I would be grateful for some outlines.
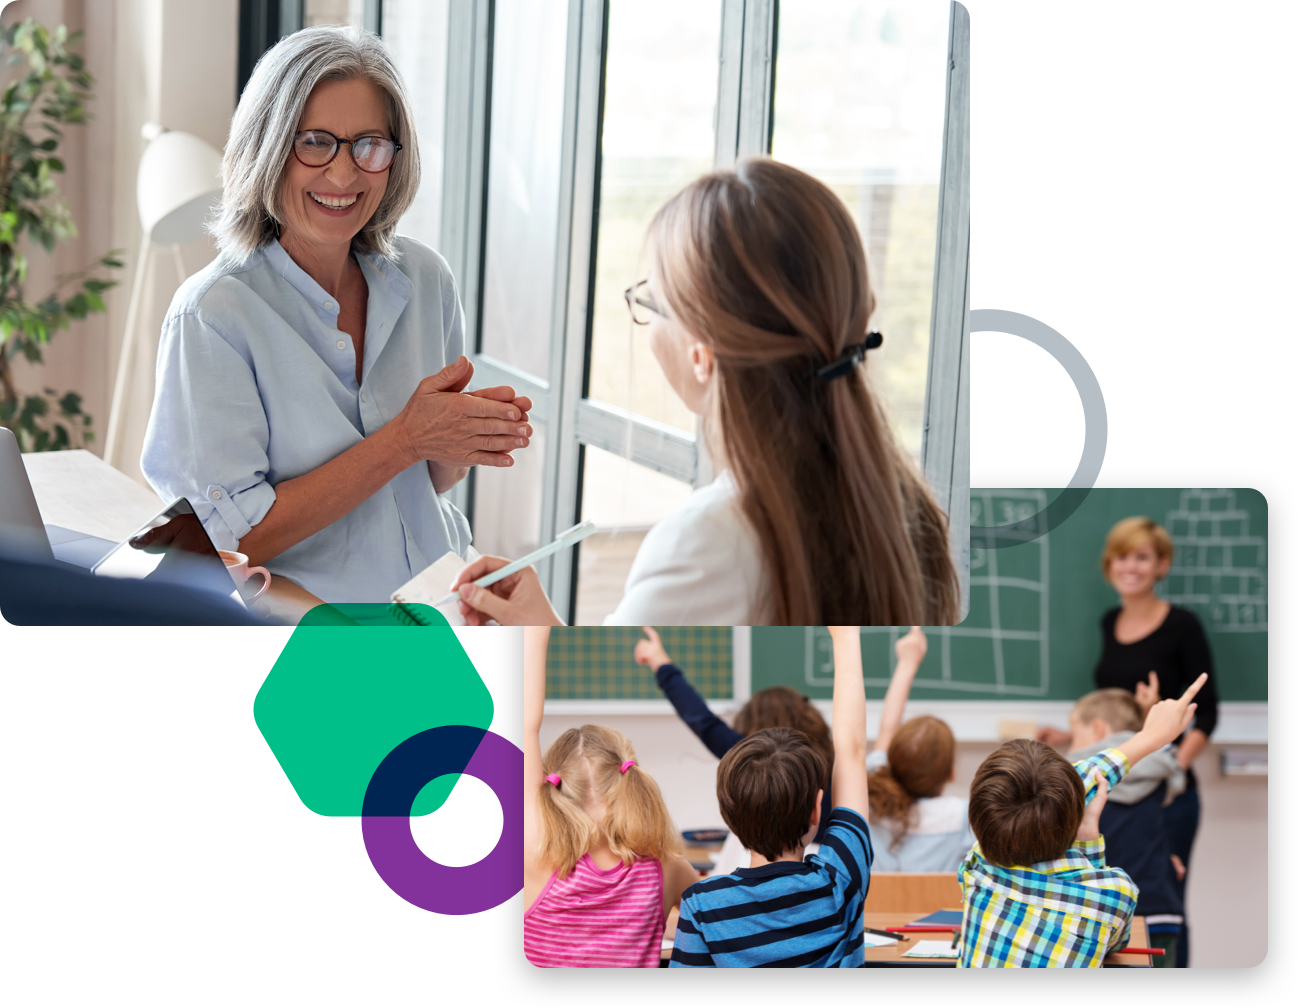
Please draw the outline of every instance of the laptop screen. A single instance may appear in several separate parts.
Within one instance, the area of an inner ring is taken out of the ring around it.
[[[213,592],[241,601],[233,579],[199,519],[186,499],[178,498],[164,511],[148,522],[96,564],[92,573],[101,576],[130,578],[183,585]]]

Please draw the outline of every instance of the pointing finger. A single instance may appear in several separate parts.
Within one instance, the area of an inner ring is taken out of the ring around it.
[[[1195,696],[1207,681],[1208,675],[1206,672],[1200,675],[1186,690],[1180,698],[1180,702],[1187,703]]]

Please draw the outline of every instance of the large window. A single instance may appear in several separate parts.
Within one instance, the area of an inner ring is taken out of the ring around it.
[[[817,175],[843,197],[862,231],[881,308],[874,321],[887,340],[871,364],[903,444],[917,456],[953,523],[953,551],[967,550],[967,240],[967,17],[958,5],[912,0],[884,4],[858,0],[779,5],[775,0],[435,0],[387,0],[381,5],[335,0],[305,6],[354,23],[379,24],[411,86],[420,133],[424,186],[401,229],[436,246],[453,266],[464,304],[478,385],[509,383],[534,399],[534,441],[510,469],[477,469],[455,498],[470,516],[479,550],[517,557],[582,518],[594,519],[599,532],[580,547],[541,565],[542,578],[560,614],[578,623],[598,623],[616,606],[632,559],[647,530],[713,474],[696,421],[666,383],[640,330],[630,320],[621,292],[646,275],[645,229],[656,210],[688,181],[745,155],[770,153]]]
[[[922,443],[944,123],[948,12],[941,3],[881,4],[864,0],[830,0],[813,4],[786,3],[780,7],[772,155],[812,173],[832,187],[853,214],[867,246],[872,283],[880,304],[873,323],[885,336],[886,351],[872,358],[877,388],[888,403],[890,415],[903,444],[918,457]]]

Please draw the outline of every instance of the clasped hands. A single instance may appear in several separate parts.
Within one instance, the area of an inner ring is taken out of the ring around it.
[[[467,357],[462,356],[441,371],[422,380],[402,410],[392,422],[398,443],[413,464],[421,460],[452,467],[479,465],[506,467],[513,465],[511,451],[529,446],[532,428],[527,421],[532,402],[527,396],[517,396],[510,386],[501,386],[464,392],[475,370]]]

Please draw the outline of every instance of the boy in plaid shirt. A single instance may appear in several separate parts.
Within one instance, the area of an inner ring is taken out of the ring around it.
[[[1176,739],[1190,725],[1196,705],[1191,702],[1208,677],[1205,673],[1178,700],[1163,700],[1151,708],[1142,730],[1120,746],[1072,764],[1043,743],[1023,739],[1007,742],[983,761],[971,786],[969,816],[977,842],[959,871],[965,906],[959,953],[959,966],[1099,966],[1107,954],[1127,945],[1138,889],[1123,870],[1106,867],[1098,822],[1109,788],[1117,785],[1132,765]]]

